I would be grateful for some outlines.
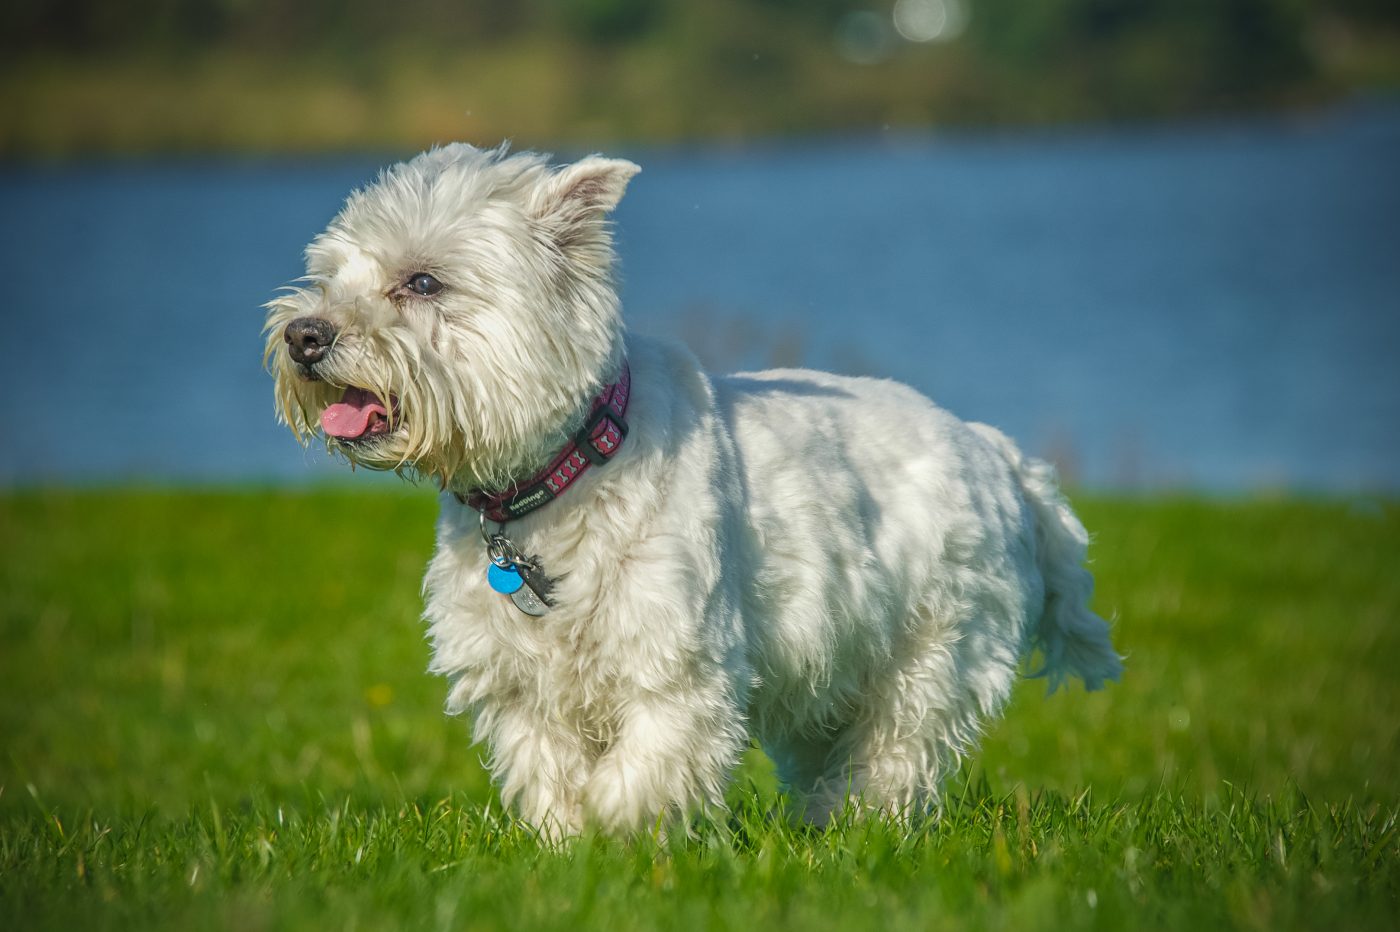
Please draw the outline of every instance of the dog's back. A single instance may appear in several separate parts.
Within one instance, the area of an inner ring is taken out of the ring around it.
[[[795,369],[717,377],[715,397],[734,437],[748,513],[748,532],[735,559],[751,575],[743,610],[760,682],[750,717],[789,782],[806,788],[817,818],[854,784],[887,801],[912,802],[974,742],[985,717],[996,714],[1010,694],[1024,652],[1039,646],[1053,683],[1072,673],[1094,689],[1119,671],[1106,626],[1085,604],[1093,583],[1082,563],[1086,539],[1042,462],[1024,459],[1008,439],[989,427],[964,423],[905,385]]]

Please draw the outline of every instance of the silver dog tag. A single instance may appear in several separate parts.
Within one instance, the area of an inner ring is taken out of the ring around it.
[[[510,599],[519,610],[530,616],[539,617],[548,613],[549,607],[527,583],[510,595]]]
[[[483,516],[482,527],[489,560],[487,577],[490,587],[497,592],[508,596],[516,607],[527,615],[537,617],[545,615],[552,605],[550,594],[553,582],[539,567],[538,558],[524,558],[502,529],[492,533],[487,532]]]
[[[516,569],[525,584],[510,595],[511,600],[522,612],[535,617],[543,616],[549,611],[552,604],[550,597],[553,581],[541,570],[537,559],[523,560],[516,565]]]

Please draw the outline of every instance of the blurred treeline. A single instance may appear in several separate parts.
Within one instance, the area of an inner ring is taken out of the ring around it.
[[[15,0],[0,4],[0,154],[32,154],[110,151],[402,148],[454,137],[487,143],[507,135],[527,144],[727,138],[871,128],[1144,118],[1310,104],[1356,89],[1400,84],[1400,2],[1390,0],[647,0]]]

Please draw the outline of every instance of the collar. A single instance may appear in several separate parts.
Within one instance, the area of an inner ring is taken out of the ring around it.
[[[619,450],[629,429],[625,417],[630,393],[630,367],[625,360],[618,380],[607,386],[594,401],[589,415],[580,429],[546,468],[522,483],[514,483],[508,491],[494,492],[474,489],[466,494],[455,493],[459,501],[480,512],[486,519],[500,523],[520,518],[542,507],[559,496],[593,466],[604,466]]]

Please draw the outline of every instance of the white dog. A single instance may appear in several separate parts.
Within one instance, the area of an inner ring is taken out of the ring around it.
[[[447,145],[392,168],[350,200],[307,250],[307,282],[268,304],[267,349],[281,415],[302,439],[323,430],[332,449],[357,464],[435,478],[443,489],[436,550],[424,581],[436,672],[450,676],[449,711],[471,711],[505,801],[553,836],[591,825],[623,832],[721,799],[727,778],[754,735],[814,822],[846,803],[901,814],[936,806],[941,782],[1008,699],[1023,655],[1038,649],[1051,685],[1073,674],[1093,690],[1121,673],[1106,623],[1087,608],[1093,580],[1082,566],[1088,535],[1057,490],[1050,466],[1024,457],[998,430],[960,421],[902,384],[795,370],[711,377],[685,349],[625,336],[612,279],[614,257],[607,216],[639,167],[596,156],[553,170],[542,156]]]

